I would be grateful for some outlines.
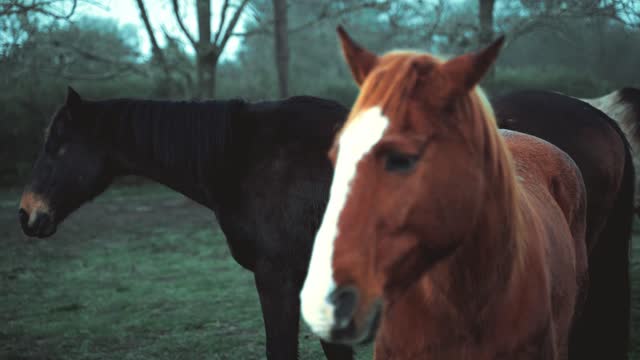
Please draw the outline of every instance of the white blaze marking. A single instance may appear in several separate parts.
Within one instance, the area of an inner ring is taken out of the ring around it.
[[[349,195],[352,182],[356,174],[357,167],[362,158],[369,153],[372,147],[380,141],[388,125],[389,121],[383,114],[380,107],[373,107],[362,112],[341,132],[335,170],[330,191],[329,201],[320,227],[316,235],[307,277],[300,295],[302,316],[305,321],[316,335],[328,339],[334,323],[334,305],[327,300],[329,296],[335,288],[332,265],[334,242],[338,234],[338,222],[342,211]]]
[[[37,211],[32,211],[29,217],[28,221],[28,225],[29,227],[33,226],[37,217],[37,215],[40,213]]]

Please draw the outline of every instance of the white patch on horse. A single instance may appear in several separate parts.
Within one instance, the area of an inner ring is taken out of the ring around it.
[[[334,307],[328,298],[335,288],[332,263],[334,246],[334,242],[338,235],[338,224],[340,216],[348,198],[353,180],[355,178],[358,164],[381,139],[389,123],[388,118],[384,116],[380,107],[376,106],[363,111],[344,128],[340,136],[336,165],[331,187],[329,201],[320,227],[316,235],[307,277],[300,295],[302,316],[313,332],[324,339],[328,339],[334,324]]]
[[[633,109],[633,104],[625,102],[622,97],[619,90],[617,90],[609,94],[598,98],[590,99],[581,99],[606,114],[616,122],[622,130],[631,146],[633,150],[637,152],[640,151],[640,143],[633,136],[637,131],[639,124],[636,119],[636,115]]]
[[[633,100],[625,99],[621,90],[617,90],[609,94],[598,98],[590,99],[581,99],[604,113],[614,120],[621,129],[630,145],[632,150],[634,170],[636,174],[640,174],[640,136],[638,136],[640,123],[640,114],[637,114],[634,105]],[[635,197],[634,202],[636,210],[640,209],[640,182],[636,181],[635,186]]]

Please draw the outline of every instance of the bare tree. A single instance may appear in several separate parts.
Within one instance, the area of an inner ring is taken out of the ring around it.
[[[279,96],[283,98],[288,96],[288,80],[289,58],[288,33],[287,4],[287,0],[273,0],[274,24],[274,29],[275,59],[278,76],[279,92]]]
[[[0,31],[4,36],[0,38],[0,58],[6,61],[17,61],[23,66],[10,76],[24,76],[24,72],[42,74],[72,80],[102,80],[115,78],[125,73],[133,73],[144,76],[146,75],[134,60],[140,55],[133,49],[120,47],[123,44],[82,43],[82,38],[76,36],[79,26],[73,17],[80,3],[101,7],[100,2],[92,0],[6,0],[0,3]],[[49,61],[35,61],[31,58],[37,53],[47,53],[50,57]],[[84,28],[86,34],[92,31]],[[79,24],[84,24],[81,18]],[[17,60],[15,56],[23,57]],[[103,50],[111,47],[110,51]]]
[[[520,0],[520,3],[514,2],[509,3],[513,8],[509,13],[514,15],[502,18],[501,25],[509,31],[509,41],[513,41],[520,37],[538,29],[543,28],[554,30],[561,36],[564,21],[571,20],[588,18],[593,19],[603,19],[615,21],[627,24],[629,17],[625,18],[621,15],[624,11],[629,9],[629,4],[636,0],[546,0],[542,1],[530,0]],[[526,16],[518,15],[521,11],[523,6],[529,12]]]
[[[213,33],[211,24],[212,13],[210,0],[195,0],[198,29],[198,39],[194,37],[184,24],[180,11],[180,5],[178,0],[172,0],[172,7],[176,22],[187,39],[195,54],[196,60],[196,87],[194,95],[200,98],[213,98],[215,94],[215,83],[217,67],[221,56],[238,23],[249,0],[240,0],[236,2],[229,0],[224,0],[218,18],[218,28]],[[139,8],[140,14],[148,34],[154,54],[166,70],[170,72],[170,67],[167,63],[166,58],[155,37],[151,22],[144,6],[143,0],[136,0]]]
[[[140,15],[149,38],[152,48],[152,53],[154,57],[161,65],[163,69],[164,73],[166,79],[170,79],[169,73],[170,69],[164,56],[164,54],[158,43],[148,16],[146,8],[144,4],[143,0],[136,0],[137,5],[139,9]]]
[[[221,55],[231,36],[249,0],[241,0],[240,4],[233,9],[233,14],[228,24],[226,22],[227,14],[232,7],[229,0],[224,0],[219,18],[219,22],[218,29],[212,37],[211,20],[211,4],[210,0],[197,0],[196,7],[198,23],[198,33],[199,37],[197,42],[183,24],[179,11],[178,0],[172,0],[174,14],[179,25],[185,35],[189,40],[196,54],[197,74],[197,95],[200,97],[213,98],[215,94],[215,79],[217,66]]]
[[[325,1],[321,8],[314,15],[292,27],[289,27],[288,14],[290,3],[285,0],[271,0],[273,17],[262,17],[270,12],[266,6],[254,16],[255,26],[250,30],[236,35],[247,37],[257,35],[272,34],[274,40],[275,66],[277,73],[279,93],[279,97],[288,97],[289,87],[289,66],[290,60],[289,35],[301,31],[306,31],[327,20],[364,10],[373,9],[380,10],[388,8],[392,0],[357,0]]]
[[[30,1],[18,0],[4,0],[0,5],[0,16],[18,15],[39,14],[59,20],[69,20],[73,15],[77,7],[77,0],[34,0]],[[70,9],[65,12],[64,8],[70,3]]]
[[[311,27],[321,24],[325,21],[335,19],[362,11],[367,10],[377,10],[381,12],[388,10],[389,6],[397,0],[344,0],[338,1],[326,0],[321,8],[311,17],[294,26],[288,28],[287,32],[290,34],[302,31],[308,31]],[[235,33],[235,35],[247,37],[262,34],[271,34],[274,30],[275,17],[262,17],[257,14],[254,19],[256,26],[251,30],[239,33]],[[322,4],[322,1],[317,2]]]

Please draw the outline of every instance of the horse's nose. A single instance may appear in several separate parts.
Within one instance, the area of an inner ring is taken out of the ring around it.
[[[28,236],[47,237],[54,233],[56,227],[51,216],[45,212],[35,211],[35,213],[29,214],[25,209],[21,208],[18,215],[20,223],[24,233]]]
[[[333,291],[328,298],[334,306],[334,318],[335,322],[334,329],[343,329],[349,326],[356,308],[359,296],[358,295],[358,290],[352,286],[342,286]]]

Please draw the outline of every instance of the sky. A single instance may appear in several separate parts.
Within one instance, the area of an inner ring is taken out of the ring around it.
[[[121,25],[131,24],[136,26],[143,54],[150,54],[150,45],[149,38],[140,17],[138,8],[135,0],[100,0],[100,6],[79,2],[75,17],[86,15],[103,17],[115,19]],[[158,43],[164,44],[163,26],[167,29],[168,33],[178,38],[188,45],[188,40],[181,31],[176,21],[170,0],[143,0],[151,23],[154,29]],[[194,0],[179,0],[181,6],[180,13],[185,25],[190,31],[193,37],[197,40],[197,25]],[[242,41],[236,37],[232,37],[227,44],[222,58],[231,59]],[[222,5],[222,0],[212,0],[212,7],[213,33],[217,28],[218,14]],[[236,27],[236,31],[242,31],[242,18]],[[193,53],[190,46],[185,46],[188,52]],[[229,12],[227,18],[227,23],[231,16]]]

